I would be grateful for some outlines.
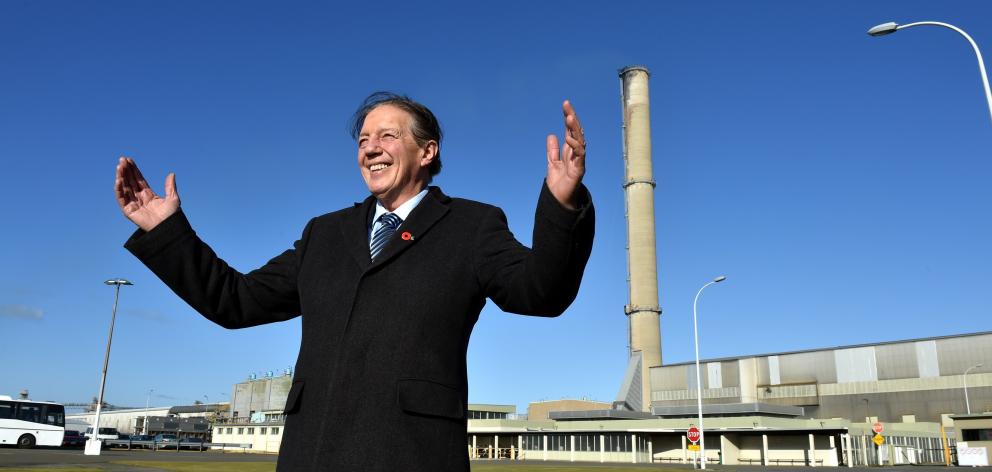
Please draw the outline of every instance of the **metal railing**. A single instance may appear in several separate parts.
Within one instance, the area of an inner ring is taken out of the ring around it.
[[[253,445],[250,443],[211,443],[200,441],[176,440],[170,441],[140,440],[120,439],[115,440],[103,440],[103,444],[107,447],[121,447],[129,450],[138,448],[156,450],[175,449],[177,452],[183,449],[201,451],[212,449],[219,449],[223,452],[230,448],[241,449],[243,453],[247,453],[247,449],[252,449]]]
[[[515,447],[498,448],[490,447],[476,447],[473,452],[471,446],[469,446],[471,455],[470,459],[507,459],[516,460],[523,459],[523,451]]]

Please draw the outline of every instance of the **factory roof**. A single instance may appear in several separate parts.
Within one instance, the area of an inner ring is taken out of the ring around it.
[[[700,359],[700,362],[707,362],[728,361],[759,357],[765,357],[804,353],[833,350],[848,349],[874,346],[938,340],[969,337],[987,335],[992,335],[992,331],[980,332],[919,338],[848,345],[790,351],[735,356],[716,358]],[[694,360],[689,361],[663,364],[661,367],[666,367],[695,364]]]

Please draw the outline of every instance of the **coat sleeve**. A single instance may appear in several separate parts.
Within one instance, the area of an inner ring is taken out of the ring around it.
[[[297,284],[298,272],[313,221],[308,224],[301,239],[290,249],[277,256],[261,267],[244,275],[231,267],[216,255],[213,250],[196,235],[181,209],[147,233],[138,229],[125,244],[126,248],[178,295],[203,316],[226,328],[240,328],[286,320],[299,315],[300,305]]]
[[[594,210],[590,194],[584,186],[580,187],[580,207],[576,210],[569,210],[560,205],[545,184],[538,200],[533,233],[533,249],[529,249],[518,242],[509,231],[505,215],[499,208],[492,207],[479,223],[476,269],[478,280],[485,294],[505,312],[541,316],[558,316],[567,309],[577,294],[585,267],[591,252],[594,230]]]

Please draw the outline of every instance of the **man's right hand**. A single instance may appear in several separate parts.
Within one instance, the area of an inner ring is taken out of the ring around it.
[[[121,157],[116,169],[115,192],[118,203],[124,215],[144,231],[149,231],[176,212],[180,206],[180,199],[177,192],[174,173],[170,173],[166,178],[165,185],[165,199],[154,193],[141,173],[133,159],[125,157]]]

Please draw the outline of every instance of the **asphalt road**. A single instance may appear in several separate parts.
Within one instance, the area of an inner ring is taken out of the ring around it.
[[[165,450],[161,451],[141,450],[105,450],[98,456],[86,456],[81,449],[72,449],[42,448],[26,450],[7,447],[2,447],[0,451],[0,468],[16,466],[20,467],[41,466],[105,466],[107,470],[122,470],[110,463],[114,461],[132,460],[149,461],[192,461],[204,463],[219,462],[276,462],[278,456],[271,454],[247,454],[239,452],[206,452]],[[492,466],[509,466],[534,465],[536,470],[540,470],[540,466],[567,466],[573,468],[589,468],[593,470],[604,465],[628,467],[632,469],[656,469],[660,466],[667,468],[693,470],[692,465],[662,464],[618,464],[576,463],[545,461],[520,462],[508,461],[480,461],[476,463]],[[794,466],[769,467],[738,465],[729,466],[707,465],[708,470],[731,472],[756,472],[771,469],[779,469],[784,472],[805,471],[823,471],[823,466],[817,468]],[[845,467],[829,468],[838,472],[851,471],[896,471],[905,472],[910,469],[914,472],[947,472],[949,468],[942,466],[893,467],[849,468]]]
[[[708,464],[706,470],[725,472],[756,472],[772,470],[784,472],[807,471],[824,472],[822,471],[845,472],[850,471],[863,472],[867,471],[874,472],[888,471],[909,472],[948,472],[949,468],[945,466],[927,465],[876,467],[859,467],[849,468],[845,466],[837,467],[773,466],[766,467],[755,465],[720,465]],[[555,461],[489,461],[482,460],[473,462],[473,464],[484,464],[493,469],[497,469],[501,467],[514,468],[523,465],[535,465],[534,472],[540,472],[541,466],[554,467],[565,467],[577,469],[589,468],[591,472],[604,467],[620,467],[635,470],[642,469],[647,470],[663,468],[667,470],[672,469],[680,469],[688,472],[694,469],[692,465],[661,463],[649,464],[607,463],[559,462]],[[977,470],[989,471],[989,468],[981,468]],[[973,470],[969,468],[963,470]]]

